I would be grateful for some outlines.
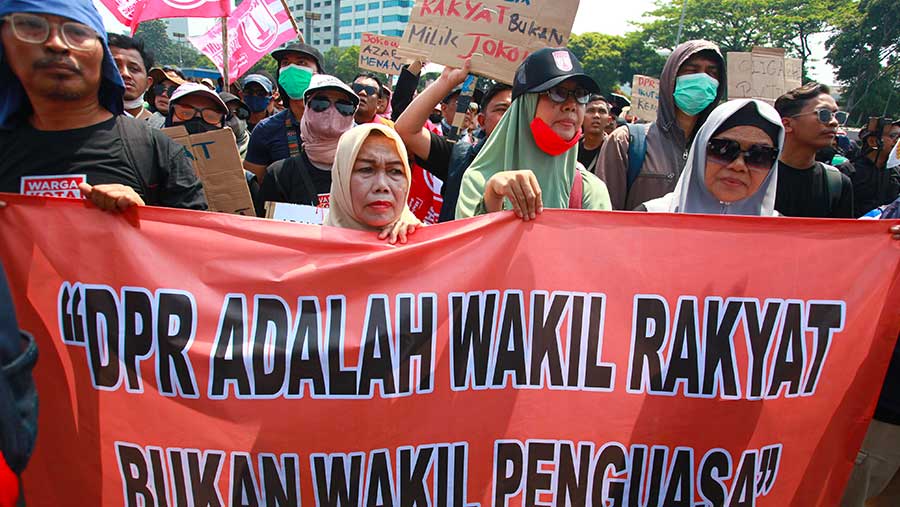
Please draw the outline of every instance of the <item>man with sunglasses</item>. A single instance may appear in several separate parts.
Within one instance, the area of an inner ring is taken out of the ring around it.
[[[161,68],[152,68],[149,74],[152,85],[150,87],[149,100],[153,114],[148,121],[149,125],[154,128],[163,128],[169,111],[169,104],[170,98],[177,88],[186,82],[183,76],[179,74],[177,70],[167,67]]]
[[[784,216],[832,218],[855,218],[853,188],[850,178],[832,166],[816,161],[816,151],[832,145],[839,123],[835,115],[838,111],[837,103],[831,95],[828,86],[812,82],[784,94],[775,101],[775,108],[781,116],[785,131],[785,142],[778,165],[776,203],[776,210]]]
[[[356,93],[359,99],[359,104],[355,116],[355,120],[357,124],[373,123],[380,123],[393,128],[394,124],[391,120],[378,116],[378,108],[381,95],[382,83],[373,73],[362,73],[357,75],[352,82],[351,87],[354,93]]]
[[[892,203],[900,193],[900,170],[887,168],[887,163],[891,150],[900,137],[900,120],[896,121],[884,118],[872,118],[860,134],[861,148],[859,156],[853,160],[853,170],[850,174],[854,192],[855,211],[857,215],[863,215],[876,208]]]
[[[265,202],[283,202],[325,208],[329,207],[332,172],[336,148],[341,135],[353,127],[356,109],[359,103],[359,97],[351,88],[334,76],[316,73],[304,95],[305,111],[300,123],[302,146],[298,155],[274,163],[268,167],[260,187],[259,198],[256,203],[258,216],[265,216]]]
[[[86,196],[102,209],[117,210],[140,204],[199,209],[206,209],[207,205],[202,188],[183,149],[162,133],[148,127],[146,123],[123,115],[124,84],[108,47],[102,20],[91,0],[7,0],[0,4],[0,38],[3,54],[0,64],[0,96],[3,100],[0,110],[0,191],[37,195]]]

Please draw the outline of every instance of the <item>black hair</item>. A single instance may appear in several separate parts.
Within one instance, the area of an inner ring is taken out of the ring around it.
[[[609,107],[609,102],[603,95],[597,94],[591,94],[589,98],[589,102],[588,103],[597,101],[601,101],[605,102]]]
[[[362,78],[373,79],[377,84],[378,92],[378,97],[381,98],[382,96],[382,88],[383,84],[381,80],[373,73],[369,72],[363,72],[356,75],[351,82],[352,83],[356,81],[357,79]]]
[[[122,34],[108,33],[108,46],[128,50],[136,50],[141,55],[145,69],[145,72],[149,73],[150,69],[154,67],[155,61],[153,53],[145,47],[144,43],[141,39],[133,38]]]
[[[493,84],[490,88],[488,88],[483,97],[480,106],[480,111],[485,112],[487,108],[493,98],[503,91],[512,90],[512,86],[501,82]]]
[[[830,88],[826,85],[815,82],[811,82],[787,92],[779,97],[775,102],[774,106],[776,110],[783,118],[793,116],[799,113],[806,105],[810,101],[815,99],[821,95],[830,95]]]

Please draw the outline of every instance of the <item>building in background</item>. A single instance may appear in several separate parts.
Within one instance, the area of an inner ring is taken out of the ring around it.
[[[324,53],[331,47],[345,47],[360,44],[362,33],[369,32],[392,36],[402,36],[415,0],[288,0],[289,9],[303,32],[306,41]]]

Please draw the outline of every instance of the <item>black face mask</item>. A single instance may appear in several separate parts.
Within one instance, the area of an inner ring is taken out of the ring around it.
[[[435,124],[440,124],[443,119],[443,117],[441,113],[432,113],[429,117],[429,121],[430,121]]]
[[[221,129],[223,127],[209,124],[198,118],[194,118],[181,124],[187,131],[190,134],[197,134]]]

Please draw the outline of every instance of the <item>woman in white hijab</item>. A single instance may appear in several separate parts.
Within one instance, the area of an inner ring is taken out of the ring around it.
[[[775,109],[762,101],[745,99],[726,102],[714,109],[698,133],[690,149],[688,161],[674,191],[660,198],[649,201],[640,206],[637,210],[655,212],[778,216],[775,206],[777,175],[777,162],[784,143],[784,132],[780,116]]]
[[[411,176],[407,152],[399,135],[392,129],[380,124],[371,123],[355,127],[343,134],[339,140],[334,158],[329,212],[323,225],[366,231],[379,232],[379,239],[387,239],[393,244],[399,239],[400,243],[406,243],[408,234],[412,234],[422,224],[407,207]]]

